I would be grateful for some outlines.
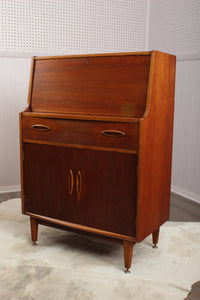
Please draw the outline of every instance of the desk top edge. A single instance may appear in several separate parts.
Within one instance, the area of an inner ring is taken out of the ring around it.
[[[86,54],[82,54],[64,55],[46,56],[33,56],[34,60],[42,60],[55,59],[75,58],[94,57],[101,57],[123,56],[152,56],[150,55],[154,52],[159,52],[167,55],[174,56],[174,55],[167,53],[155,50],[151,50],[153,51],[146,51],[128,52],[122,52],[108,53],[104,53]]]

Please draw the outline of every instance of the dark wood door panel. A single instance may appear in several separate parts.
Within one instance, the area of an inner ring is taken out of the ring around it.
[[[24,191],[25,197],[24,206],[25,212],[33,213],[72,222],[76,222],[74,211],[76,210],[75,203],[73,200],[73,195],[70,195],[70,179],[69,181],[70,170],[74,169],[75,162],[74,157],[74,150],[65,148],[38,144],[24,143]]]
[[[131,236],[135,236],[136,201],[137,173],[137,156],[135,155],[92,150],[82,150],[73,148],[61,147],[28,143],[24,143],[24,191],[25,195],[24,208],[25,212],[37,214],[62,220],[112,232]],[[70,173],[73,174],[73,178],[69,178]],[[73,187],[71,190],[71,184],[73,180]]]
[[[116,153],[102,151],[88,150],[76,150],[77,160],[77,167],[81,174],[82,180],[82,187],[80,195],[77,199],[85,209],[85,225],[108,231],[131,236],[135,236],[136,205],[137,189],[137,155]]]

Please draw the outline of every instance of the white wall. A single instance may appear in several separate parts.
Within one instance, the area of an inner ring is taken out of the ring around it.
[[[19,145],[19,112],[23,110],[27,100],[29,76],[30,72],[30,58],[12,58],[0,57],[0,142],[1,140],[0,149],[0,192],[3,192],[20,190],[20,184]]]
[[[200,59],[198,60],[177,61],[176,80],[175,114],[174,125],[174,136],[173,153],[172,176],[172,191],[189,198],[200,203]]]
[[[183,0],[159,0],[161,1],[150,0],[149,23],[149,50],[155,49],[177,55],[176,76],[175,106],[174,123],[173,157],[172,168],[172,191],[189,198],[200,203],[200,0],[194,0],[189,1]]]
[[[20,190],[19,149],[19,137],[18,114],[25,107],[27,99],[30,67],[30,56],[35,55],[44,55],[67,54],[140,51],[147,49],[148,20],[148,10],[149,0],[89,0],[85,1],[81,0],[46,0],[38,1],[32,0],[28,1],[24,0],[10,0],[8,1],[0,1],[0,139],[1,143],[0,150],[0,192],[16,190]]]
[[[7,1],[0,1],[0,50],[2,54],[7,55],[8,51],[15,55],[31,54],[35,55],[56,54],[72,54],[91,53],[137,51],[146,49],[147,45],[147,32],[148,0],[68,0],[11,0]]]
[[[0,1],[0,12],[1,16],[0,29],[0,164],[0,192],[20,189],[19,164],[18,112],[23,109],[27,101],[30,61],[30,55],[94,53],[105,52],[141,51],[155,49],[177,55],[176,91],[175,106],[174,133],[172,176],[172,190],[192,199],[200,202],[200,124],[199,120],[200,70],[200,0],[194,0],[158,0],[109,0],[89,0],[85,1],[79,0],[47,0],[39,1],[12,0],[8,1]]]

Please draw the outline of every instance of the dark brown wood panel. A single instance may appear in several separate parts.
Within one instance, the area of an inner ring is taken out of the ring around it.
[[[34,213],[45,216],[63,220],[67,220],[70,222],[77,222],[75,215],[77,208],[73,199],[73,195],[70,195],[70,187],[69,176],[70,170],[74,170],[75,162],[74,149],[70,148],[71,149],[66,148],[46,145],[24,143],[24,195],[25,193],[24,202],[24,211],[30,213]]]
[[[134,237],[135,233],[136,200],[137,190],[137,155],[116,153],[92,150],[84,150],[35,144],[24,143],[24,209],[25,213],[30,213],[53,218],[123,235]],[[70,170],[73,174],[73,181],[72,194],[69,178]]]
[[[139,117],[143,115],[145,108],[146,102],[149,72],[150,55],[143,55],[139,56],[116,56],[71,58],[35,60],[34,74],[32,91],[31,108],[32,112],[59,112],[87,114],[95,115],[126,116]]]
[[[174,94],[175,82],[175,73],[176,57],[155,51],[152,56],[149,87],[146,112],[143,119],[140,119],[139,152],[138,175],[138,200],[137,223],[137,237],[138,241],[143,240],[149,234],[157,230],[169,217],[170,194],[171,176],[172,143],[173,127]]]
[[[88,226],[125,235],[135,237],[135,231],[136,206],[137,196],[137,155],[90,150],[77,150],[77,175],[79,171],[81,175],[82,187],[80,194],[76,196],[77,200],[85,208],[85,225]]]
[[[61,120],[49,119],[33,117],[23,117],[23,139],[57,142],[62,143],[97,146],[104,147],[124,149],[137,150],[138,146],[138,138],[139,134],[138,123],[128,123],[106,122],[78,121],[80,120]],[[42,127],[38,130],[31,127],[35,125],[45,126],[50,129],[46,131],[41,131]],[[111,136],[106,136],[100,132],[114,129],[114,133],[111,131]],[[119,136],[120,132],[125,133],[125,135]]]

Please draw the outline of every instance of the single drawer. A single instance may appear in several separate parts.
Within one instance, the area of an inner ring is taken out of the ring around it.
[[[23,123],[23,139],[44,141],[51,143],[62,143],[66,144],[92,146],[110,148],[126,149],[133,150],[137,150],[138,146],[138,138],[139,132],[138,127],[138,123],[128,123],[97,121],[90,121],[58,119],[31,117],[23,117],[22,125]]]

